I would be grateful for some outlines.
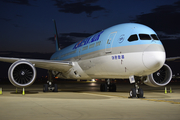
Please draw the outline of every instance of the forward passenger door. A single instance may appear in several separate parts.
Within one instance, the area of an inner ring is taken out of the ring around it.
[[[111,32],[108,37],[106,41],[105,52],[107,53],[111,53],[112,51],[112,45],[115,37],[117,33],[117,31],[113,32]]]

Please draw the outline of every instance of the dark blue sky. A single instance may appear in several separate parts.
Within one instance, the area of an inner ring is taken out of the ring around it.
[[[136,22],[144,24],[150,27],[156,31],[162,40],[179,40],[180,34],[180,0],[42,0],[0,0],[0,51],[9,51],[32,52],[38,52],[49,53],[55,51],[55,46],[53,40],[54,32],[54,28],[53,24],[52,19],[55,19],[57,23],[58,33],[60,33],[59,38],[61,41],[61,45],[66,44],[72,43],[92,34],[99,30],[105,29],[111,26],[122,23],[131,22]]]
[[[61,46],[63,47],[87,37],[96,32],[100,30],[105,29],[111,26],[118,24],[130,22],[135,22],[147,25],[156,31],[164,46],[168,57],[176,56],[180,56],[180,0],[0,0],[0,56],[31,58],[46,59],[50,59],[51,53],[55,52],[54,35],[54,27],[52,19],[56,20],[59,36]],[[10,64],[0,62],[1,69],[0,70],[1,75],[7,76],[7,71]],[[179,63],[175,62],[171,62],[167,64],[170,65],[174,73],[179,72]],[[39,72],[38,75],[42,75],[47,74],[46,70],[44,73]]]

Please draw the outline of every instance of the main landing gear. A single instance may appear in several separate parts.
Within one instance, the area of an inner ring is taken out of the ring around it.
[[[112,92],[116,92],[116,84],[115,83],[111,83],[111,80],[109,79],[105,82],[107,83],[102,83],[100,86],[100,91],[103,92],[108,92],[106,91]]]
[[[43,92],[47,92],[50,91],[54,92],[58,92],[58,85],[56,84],[52,84],[53,82],[53,78],[54,80],[53,76],[52,71],[48,71],[48,76],[49,74],[47,84],[44,84],[43,87]]]

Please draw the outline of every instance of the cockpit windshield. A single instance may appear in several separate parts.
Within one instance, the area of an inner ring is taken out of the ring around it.
[[[139,40],[138,39],[138,38],[137,34],[134,34],[132,35],[128,38],[129,43],[130,42]]]
[[[156,36],[158,35],[152,34],[151,34],[152,39],[154,40],[158,40],[160,39]]]
[[[143,40],[151,40],[151,37],[147,34],[139,34],[140,39]]]
[[[129,42],[137,41],[138,39],[142,40],[159,40],[158,36],[155,34],[149,34],[151,35],[147,34],[142,34],[136,35],[138,34],[135,34],[131,35],[128,39]],[[139,37],[140,38],[138,38],[138,37]]]

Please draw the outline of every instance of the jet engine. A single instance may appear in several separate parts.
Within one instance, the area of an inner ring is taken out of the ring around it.
[[[171,80],[172,76],[172,71],[170,67],[168,65],[164,64],[161,69],[160,69],[154,73],[151,74],[147,76],[147,78],[144,82],[145,84],[153,87],[159,87],[167,85]]]
[[[34,66],[34,65],[27,61],[21,60],[19,61],[17,61],[13,63],[10,67],[8,71],[8,77],[10,81],[14,86],[19,87],[25,87],[29,86],[35,81],[36,75],[36,70]]]

